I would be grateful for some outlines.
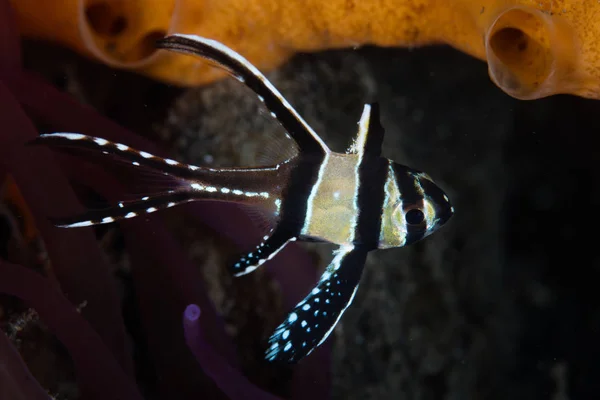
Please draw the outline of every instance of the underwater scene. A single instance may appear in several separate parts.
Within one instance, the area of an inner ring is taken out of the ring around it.
[[[0,400],[150,400],[491,399],[564,400],[595,399],[600,396],[600,258],[595,245],[600,217],[600,144],[595,137],[600,109],[600,2],[588,0],[335,0],[211,1],[189,0],[0,0]]]

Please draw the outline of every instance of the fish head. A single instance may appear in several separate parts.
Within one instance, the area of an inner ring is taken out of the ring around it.
[[[448,196],[432,179],[428,174],[390,161],[386,185],[379,244],[379,248],[401,247],[423,239],[439,229],[449,220],[454,213],[454,209]]]

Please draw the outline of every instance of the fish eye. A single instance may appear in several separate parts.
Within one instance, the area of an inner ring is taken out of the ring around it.
[[[411,225],[418,225],[422,224],[425,219],[425,215],[424,215],[423,211],[417,208],[414,208],[405,213],[405,218],[407,223]]]

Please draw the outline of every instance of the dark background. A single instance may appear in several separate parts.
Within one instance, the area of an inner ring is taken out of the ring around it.
[[[457,212],[442,230],[412,247],[371,253],[358,294],[336,330],[333,371],[334,399],[595,399],[600,393],[599,380],[600,330],[598,236],[600,193],[597,141],[600,102],[563,95],[529,102],[512,99],[489,81],[486,64],[444,46],[413,50],[372,48],[301,55],[267,75],[335,151],[343,151],[354,137],[363,102],[379,101],[386,134],[383,155],[428,173],[448,192]],[[111,70],[46,44],[25,43],[26,65],[128,128],[170,146],[174,157],[200,164],[210,161],[216,164],[253,164],[260,148],[274,142],[276,128],[266,120],[255,97],[240,84],[228,79],[199,89],[179,90],[127,72]],[[226,242],[201,227],[187,227],[176,221],[172,222],[185,245],[205,264],[211,293],[244,355],[244,366],[250,370],[260,354],[258,346],[280,317],[269,305],[274,292],[264,274],[235,284],[221,272],[232,252]],[[329,247],[311,245],[317,256],[327,263]],[[106,251],[119,253],[118,240],[107,240]]]

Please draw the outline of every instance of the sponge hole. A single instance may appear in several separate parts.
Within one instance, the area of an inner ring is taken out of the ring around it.
[[[531,38],[518,28],[503,28],[494,34],[491,39],[490,42],[492,49],[501,60],[508,64],[517,64],[523,62],[527,57],[526,52],[530,44]]]
[[[85,12],[86,19],[91,29],[97,34],[103,36],[114,37],[123,33],[127,28],[127,20],[124,16],[116,14],[110,5],[106,3],[96,3],[98,4],[93,4],[86,7]]]
[[[550,73],[552,61],[552,56],[549,49],[543,46],[537,41],[518,28],[502,28],[491,36],[489,44],[492,50],[498,59],[516,80],[520,82],[522,86],[527,86],[531,88],[537,87],[543,83]]]
[[[491,27],[487,38],[486,49],[490,73],[494,81],[508,93],[518,98],[528,98],[534,95],[546,82],[553,69],[554,56],[551,49],[552,44],[547,24],[544,18],[536,13],[521,9],[512,9],[501,15]]]

